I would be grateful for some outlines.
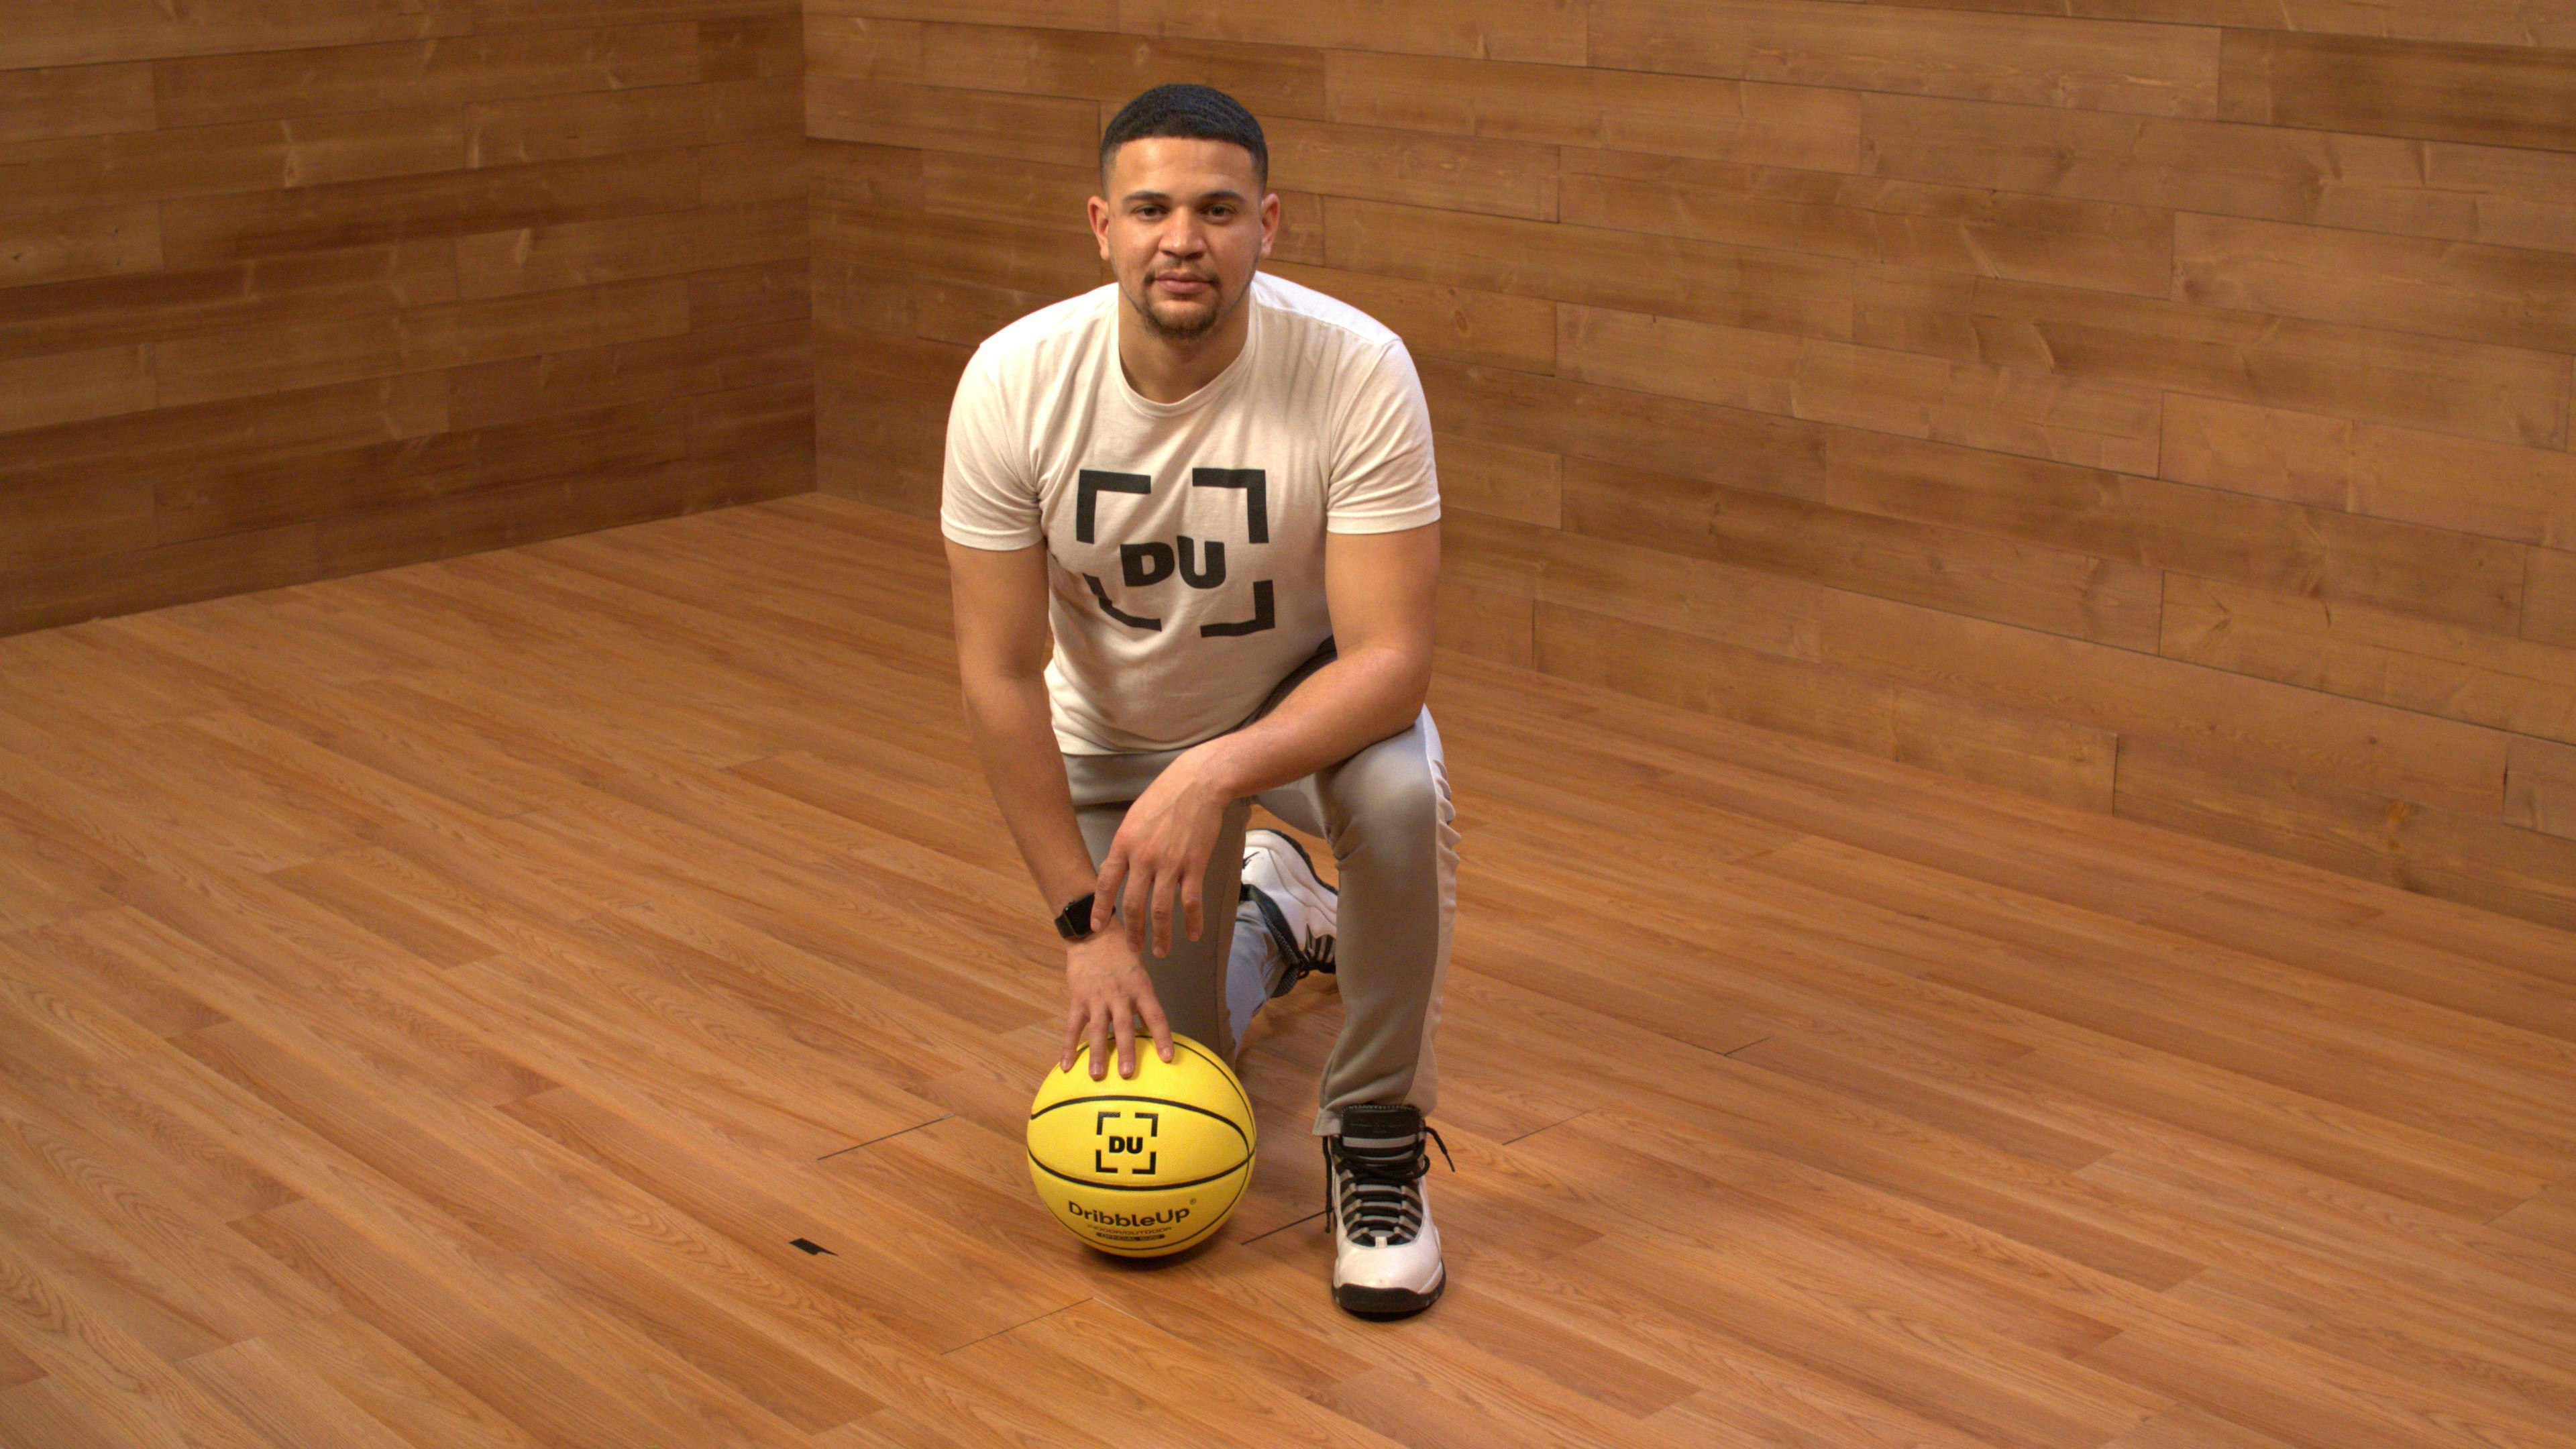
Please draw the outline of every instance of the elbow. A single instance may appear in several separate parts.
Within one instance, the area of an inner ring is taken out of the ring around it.
[[[1403,651],[1410,669],[1409,682],[1417,707],[1425,703],[1434,670],[1434,637],[1429,629],[1425,628],[1405,641]]]
[[[1409,720],[1427,705],[1432,672],[1431,653],[1427,647],[1420,651],[1418,659],[1412,660],[1405,681],[1403,696],[1405,717]]]
[[[966,707],[971,712],[1005,700],[1024,696],[1033,691],[1043,695],[1045,690],[1044,665],[1042,661],[1032,667],[1015,662],[960,663],[959,688]]]
[[[1389,717],[1395,729],[1400,730],[1413,721],[1427,703],[1433,663],[1430,641],[1426,639],[1386,647],[1387,694]]]

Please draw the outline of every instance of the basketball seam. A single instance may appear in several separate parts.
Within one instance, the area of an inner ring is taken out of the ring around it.
[[[1200,1237],[1222,1226],[1248,1190],[1250,1172],[1244,1170],[1233,1198],[1215,1213],[1211,1220],[1187,1237],[1170,1243],[1153,1245],[1155,1251],[1147,1253],[1107,1246],[1079,1233],[1075,1234],[1077,1239],[1098,1250],[1122,1257],[1159,1257],[1181,1250]]]
[[[1207,1117],[1235,1131],[1244,1142],[1247,1155],[1253,1151],[1253,1134],[1246,1132],[1242,1126],[1219,1112],[1193,1104],[1172,1099],[1132,1095],[1099,1095],[1066,1099],[1030,1113],[1030,1121],[1034,1123],[1044,1116],[1062,1108],[1100,1102],[1115,1102],[1126,1103],[1143,1102],[1166,1106]]]
[[[1159,1256],[1181,1250],[1200,1237],[1220,1227],[1230,1216],[1230,1212],[1248,1189],[1249,1173],[1243,1172],[1234,1198],[1217,1211],[1212,1220],[1187,1237],[1168,1244],[1157,1245],[1158,1251],[1152,1254],[1140,1254],[1101,1247],[1100,1250],[1123,1256]]]
[[[1254,1109],[1238,1078],[1227,1064],[1195,1043],[1184,1039],[1176,1042],[1176,1046],[1185,1047],[1203,1058],[1212,1066],[1217,1068],[1220,1076],[1235,1092],[1242,1110],[1244,1121],[1254,1120]]]
[[[1208,1176],[1181,1182],[1145,1184],[1119,1184],[1099,1182],[1066,1174],[1049,1166],[1032,1150],[1029,1154],[1031,1164],[1039,1170],[1076,1186],[1092,1190],[1148,1192],[1176,1190],[1205,1184],[1244,1170],[1252,1160],[1248,1154],[1236,1163]]]
[[[1234,1092],[1241,1108],[1244,1120],[1254,1120],[1255,1111],[1246,1091],[1230,1066],[1198,1044],[1185,1037],[1175,1037],[1176,1050],[1188,1051],[1204,1060]],[[1067,1099],[1070,1100],[1100,1100],[1101,1098]],[[1163,1100],[1165,1099],[1141,1099],[1137,1100]]]

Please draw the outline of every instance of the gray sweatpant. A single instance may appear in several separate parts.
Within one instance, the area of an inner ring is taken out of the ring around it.
[[[1458,832],[1438,732],[1426,708],[1410,726],[1338,763],[1260,795],[1257,802],[1291,826],[1326,838],[1340,870],[1335,973],[1344,1010],[1342,1030],[1323,1072],[1315,1133],[1338,1134],[1342,1108],[1368,1103],[1410,1103],[1429,1113],[1436,1101],[1435,1033],[1455,907]],[[1250,801],[1235,801],[1226,811],[1204,882],[1203,937],[1192,942],[1175,912],[1170,955],[1143,958],[1172,1030],[1200,1039],[1231,1060],[1243,1024],[1230,1019],[1225,989]],[[1096,865],[1105,857],[1129,806],[1182,751],[1063,757],[1080,825]],[[1256,720],[1330,658],[1329,647],[1274,690]]]

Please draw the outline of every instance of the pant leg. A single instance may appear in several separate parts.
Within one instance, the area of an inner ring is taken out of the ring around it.
[[[1455,910],[1458,831],[1438,731],[1426,707],[1411,727],[1307,778],[1262,795],[1259,802],[1292,825],[1327,837],[1339,867],[1336,971],[1345,1020],[1321,1081],[1316,1133],[1337,1134],[1343,1108],[1364,1103],[1409,1103],[1429,1113],[1437,1103],[1435,1036]]]
[[[1226,809],[1203,881],[1203,935],[1191,941],[1176,907],[1170,954],[1156,957],[1149,946],[1141,958],[1171,1028],[1204,1044],[1231,1062],[1244,1024],[1230,1020],[1225,985],[1240,888],[1244,836],[1249,814],[1249,801],[1235,801]],[[1178,755],[1179,751],[1150,754],[1063,757],[1079,824],[1096,867],[1105,859],[1128,807]]]
[[[1455,912],[1458,830],[1438,732],[1426,707],[1410,727],[1314,774],[1260,795],[1259,802],[1291,825],[1329,840],[1340,871],[1335,972],[1344,1008],[1344,1024],[1321,1081],[1316,1133],[1338,1134],[1343,1108],[1364,1103],[1409,1103],[1428,1113],[1436,1106],[1437,1074],[1433,1043]],[[1224,994],[1249,802],[1229,806],[1205,877],[1205,936],[1192,943],[1177,929],[1171,957],[1144,960],[1171,1025],[1233,1058],[1243,1024],[1230,1021]],[[1064,756],[1077,814],[1095,864],[1104,858],[1128,806],[1181,751],[1115,756]],[[1336,655],[1330,640],[1279,684],[1253,718],[1260,718]]]

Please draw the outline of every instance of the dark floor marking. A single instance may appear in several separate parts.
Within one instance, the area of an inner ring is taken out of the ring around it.
[[[817,1160],[821,1161],[861,1148],[874,1145],[922,1128],[953,1119],[954,1112],[929,1121],[918,1124],[859,1143],[821,1155]]]
[[[1325,1215],[1325,1209],[1319,1209],[1315,1212],[1257,1235],[1237,1240],[1243,1243],[1249,1243],[1310,1221]]]

